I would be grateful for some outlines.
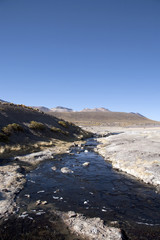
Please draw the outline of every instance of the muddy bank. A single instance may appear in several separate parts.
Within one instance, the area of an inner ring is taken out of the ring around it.
[[[104,157],[104,159],[111,162],[113,167],[120,170],[125,172],[135,177],[140,180],[158,187],[160,190],[160,153],[159,149],[160,143],[160,128],[155,129],[153,128],[151,129],[119,129],[115,134],[108,137],[101,138],[97,139],[100,144],[95,149],[98,153]]]

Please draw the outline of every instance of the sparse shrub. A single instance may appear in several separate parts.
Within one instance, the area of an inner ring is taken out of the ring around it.
[[[9,124],[6,126],[2,128],[2,132],[6,134],[6,135],[10,135],[14,132],[18,132],[22,131],[20,132],[24,131],[23,127],[20,125],[16,123],[12,123],[14,124]]]
[[[54,127],[52,127],[51,130],[52,132],[59,133],[63,134],[67,136],[69,135],[69,132],[65,131],[62,130],[62,129]]]
[[[29,125],[29,128],[36,130],[44,130],[45,129],[45,125],[42,123],[34,121],[31,121]]]
[[[66,128],[68,127],[67,122],[60,120],[62,121],[58,121],[58,124]]]
[[[62,133],[62,130],[60,128],[52,127],[51,126],[51,131],[54,132],[59,133],[57,132]]]
[[[4,133],[0,133],[0,142],[8,142],[9,140],[8,135],[7,137]]]

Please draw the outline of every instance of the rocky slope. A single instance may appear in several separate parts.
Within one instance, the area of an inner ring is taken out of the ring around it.
[[[29,151],[29,147],[34,148],[39,146],[46,145],[55,145],[56,141],[59,140],[68,141],[68,142],[80,139],[87,137],[87,133],[80,128],[71,123],[64,121],[40,111],[24,105],[17,105],[12,103],[0,102],[0,153],[4,158],[4,153],[18,151],[20,150],[22,152]],[[40,150],[41,148],[37,149]]]

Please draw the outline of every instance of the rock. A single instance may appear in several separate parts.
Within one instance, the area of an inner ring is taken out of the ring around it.
[[[19,218],[23,218],[23,219],[29,215],[27,214],[23,214],[19,216]]]
[[[86,162],[82,164],[84,167],[89,166],[90,162]]]
[[[60,191],[59,189],[58,189],[53,192],[56,193]]]
[[[44,193],[45,191],[46,190],[41,190],[36,193]]]
[[[41,215],[46,213],[44,212],[37,212],[36,215],[40,216]]]
[[[84,238],[86,238],[89,240],[122,240],[121,230],[118,228],[105,225],[103,221],[99,218],[87,218],[82,215],[71,211],[67,213],[62,216],[64,222],[73,233],[78,234]]]
[[[71,218],[76,217],[78,215],[73,211],[69,211],[68,213],[68,217]]]
[[[22,215],[26,215],[28,213],[26,211],[22,213]]]
[[[23,195],[28,198],[30,198],[30,195],[28,194]]]
[[[64,168],[61,168],[61,172],[64,173],[73,173],[73,171],[66,167],[62,167]]]
[[[55,171],[58,169],[54,166],[50,168],[54,171]]]
[[[106,209],[102,209],[102,212],[107,212],[107,210]]]
[[[36,203],[36,205],[40,205],[41,204],[41,200],[37,200]]]
[[[58,200],[59,198],[60,197],[53,196],[53,199]]]

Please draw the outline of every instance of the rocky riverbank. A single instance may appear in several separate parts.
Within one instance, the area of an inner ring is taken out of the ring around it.
[[[60,159],[60,155],[65,153],[69,153],[69,148],[75,144],[81,144],[82,142],[83,141],[78,141],[74,143],[73,142],[69,142],[57,141],[57,143],[55,147],[45,149],[45,150],[35,153],[28,154],[23,156],[18,156],[8,160],[1,160],[0,173],[0,187],[1,191],[0,196],[0,219],[4,217],[6,217],[10,214],[16,212],[16,207],[15,198],[16,196],[23,187],[25,183],[25,171],[28,171],[34,168],[41,162],[50,159],[55,160],[53,159],[59,156]]]
[[[137,129],[129,129],[114,129],[114,134],[107,137],[99,138],[98,140],[99,144],[95,149],[98,153],[104,157],[104,159],[111,162],[113,167],[117,169],[127,173],[146,183],[153,184],[151,185],[157,186],[158,190],[160,189],[160,152],[159,148],[160,144],[160,128],[142,129],[141,128]],[[99,133],[106,133],[103,128]],[[95,133],[98,130],[93,129]]]
[[[17,205],[15,200],[17,195],[22,189],[26,181],[25,176],[25,172],[32,170],[40,163],[46,160],[50,159],[54,161],[54,159],[61,160],[61,154],[65,153],[70,154],[70,147],[77,146],[81,149],[81,145],[85,142],[79,141],[72,143],[59,143],[56,147],[47,149],[40,152],[28,154],[27,155],[14,157],[10,162],[0,165],[0,188],[2,189],[1,193],[0,210],[1,226],[4,225],[6,220],[10,219],[10,215],[19,223],[17,224],[21,224],[20,220],[23,219],[26,221],[26,229],[28,225],[27,219],[31,220],[33,217],[28,218],[28,214],[19,214],[19,206]],[[59,211],[52,209],[53,216],[58,216],[64,224],[65,228],[69,229],[69,231],[79,239],[83,239],[87,240],[98,239],[117,240],[122,239],[121,231],[118,227],[105,225],[103,221],[99,218],[88,218],[80,214],[73,212],[67,212]],[[35,212],[35,216],[38,216],[44,212]],[[18,216],[18,221],[16,217],[16,216]],[[57,220],[57,225],[59,224]]]
[[[110,227],[106,225],[104,225],[104,222],[99,218],[87,218],[85,217],[81,214],[77,214],[74,212],[69,212],[65,213],[59,212],[59,216],[61,216],[61,220],[62,218],[67,227],[68,226],[72,233],[80,235],[86,239],[91,240],[97,239],[98,240],[122,240],[122,236],[121,231],[120,229],[114,227]]]

